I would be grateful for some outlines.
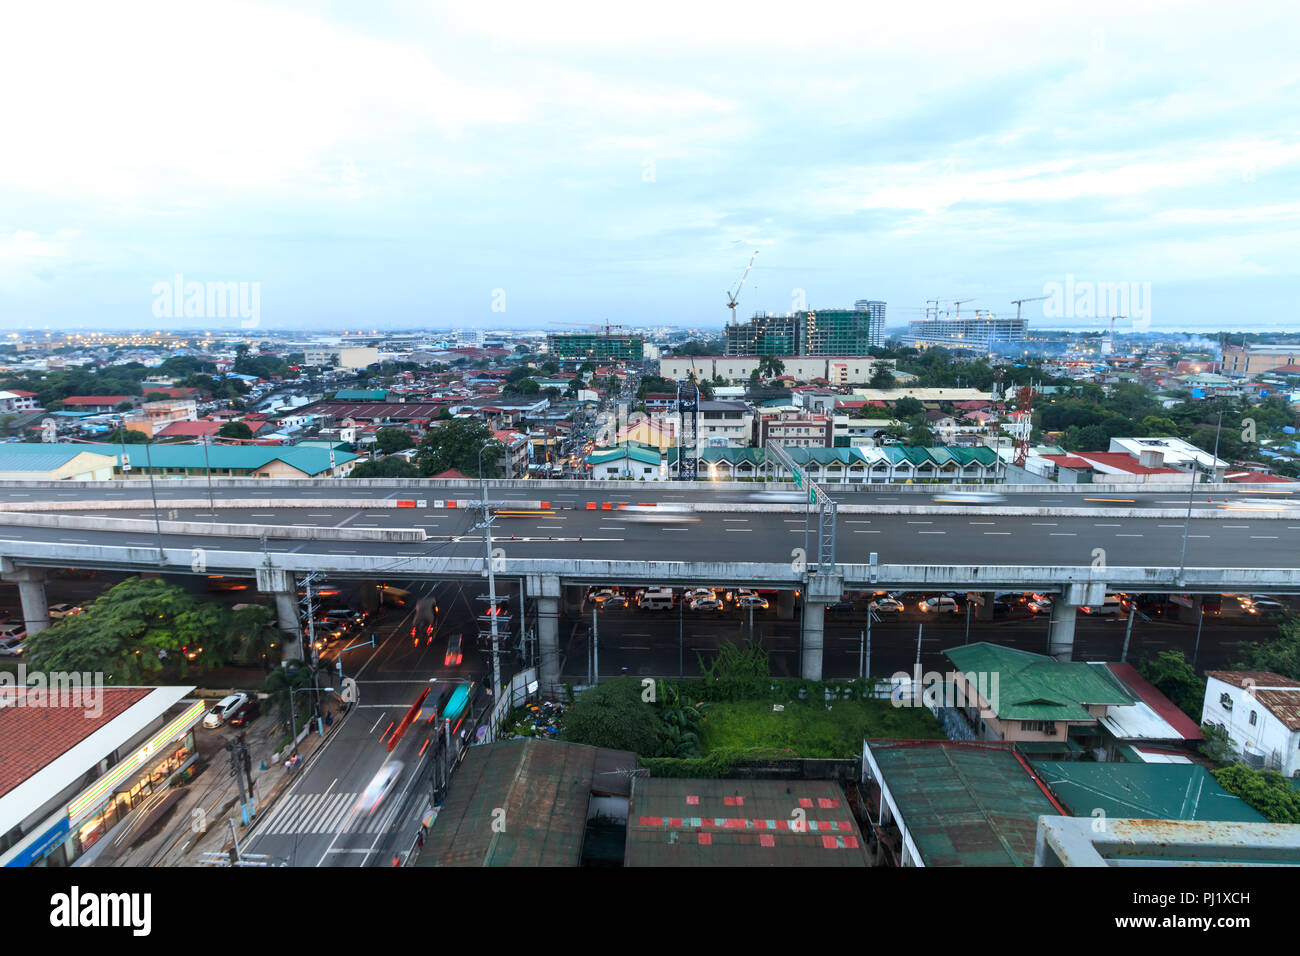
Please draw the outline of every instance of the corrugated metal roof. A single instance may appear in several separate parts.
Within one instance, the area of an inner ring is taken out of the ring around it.
[[[1033,763],[1035,770],[1075,817],[1095,816],[1098,809],[1110,818],[1122,818],[1261,822],[1266,819],[1241,799],[1223,789],[1203,766],[1162,763],[1098,763],[1086,761],[1045,761]]]
[[[640,778],[633,779],[625,855],[625,866],[867,866],[864,842],[842,789],[832,781],[764,781]]]
[[[1126,706],[1134,703],[1133,698],[1103,671],[1094,670],[1087,662],[1074,661],[1062,662],[1047,656],[984,642],[949,649],[944,652],[958,670],[966,674],[998,675],[998,692],[990,702],[998,718],[1012,720],[1066,720],[1087,721],[1095,719],[1086,709],[1086,704]]]
[[[580,862],[598,748],[538,739],[519,739],[472,747],[461,765],[417,863],[421,866],[577,866]]]
[[[62,467],[79,456],[85,454],[96,454],[108,459],[114,458],[110,453],[97,450],[94,446],[51,443],[0,443],[0,471],[52,471]]]
[[[1300,682],[1282,676],[1272,672],[1252,671],[1206,671],[1207,676],[1243,689],[1249,688],[1252,696],[1290,730],[1300,730]]]
[[[926,866],[1033,866],[1038,816],[1060,814],[1009,746],[947,741],[930,744],[915,742],[866,741],[899,813],[900,823],[911,836]]]

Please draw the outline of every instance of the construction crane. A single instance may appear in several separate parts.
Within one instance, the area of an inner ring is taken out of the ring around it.
[[[1011,304],[1017,305],[1016,319],[1019,321],[1021,317],[1021,306],[1025,303],[1040,301],[1050,298],[1050,296],[1046,295],[1042,296],[1017,300],[1013,300]]]
[[[626,330],[626,327],[618,324],[610,324],[607,319],[604,323],[573,323],[553,321],[548,324],[554,325],[560,325],[572,328],[604,329],[606,338],[610,337],[612,329]]]
[[[742,277],[735,287],[734,291],[727,291],[727,305],[731,312],[731,321],[733,325],[736,323],[736,309],[739,295],[745,281],[752,267],[754,261],[759,251],[755,250]]]
[[[958,300],[954,301],[955,317],[960,318],[960,305],[976,300],[972,299],[968,299],[966,300]]]

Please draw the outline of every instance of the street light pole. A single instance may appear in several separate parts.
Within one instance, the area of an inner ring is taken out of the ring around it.
[[[494,707],[501,684],[500,661],[498,642],[497,607],[490,527],[491,516],[487,498],[486,480],[484,476],[482,454],[489,447],[486,443],[479,451],[479,474],[481,489],[481,504],[483,516],[486,567],[489,586],[489,609],[493,675],[492,696]]]
[[[1191,514],[1198,475],[1198,467],[1194,456],[1190,467],[1191,477],[1191,483],[1189,487],[1189,494],[1187,512],[1185,523],[1179,570],[1176,584],[1181,587],[1184,579],[1186,565],[1187,547],[1190,529]]]
[[[201,436],[205,454],[205,471],[207,475],[207,481],[210,505],[210,517],[215,522],[216,515],[211,470],[210,465],[208,448],[209,442],[209,436],[205,434]]]

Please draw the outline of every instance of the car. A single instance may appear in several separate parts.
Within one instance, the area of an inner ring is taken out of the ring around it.
[[[344,626],[356,627],[364,624],[366,613],[352,609],[340,608],[331,610],[325,613],[324,618]]]
[[[895,614],[904,610],[904,605],[896,599],[891,597],[882,597],[870,603],[869,608],[877,613],[890,614]]]
[[[247,693],[239,692],[228,696],[222,699],[210,709],[203,719],[203,726],[208,729],[214,729],[223,725],[250,701]]]
[[[1086,605],[1079,607],[1082,613],[1095,616],[1118,616],[1125,613],[1120,601],[1115,595],[1109,595],[1104,598],[1103,603],[1098,605]]]
[[[226,724],[231,727],[243,727],[260,716],[260,703],[254,698],[227,719]]]
[[[759,610],[767,610],[770,606],[768,601],[759,595],[755,594],[750,594],[739,597],[736,602],[738,607],[744,609],[753,608]]]
[[[749,597],[758,597],[757,592],[748,588],[737,588],[733,590],[727,591],[724,595],[724,600],[728,602],[739,603],[742,598]]]
[[[404,765],[401,761],[391,761],[383,766],[374,776],[361,796],[356,808],[357,813],[371,814],[375,812],[389,795],[400,778]]]
[[[690,610],[696,612],[703,612],[714,613],[721,612],[724,608],[723,602],[716,598],[716,597],[699,597],[688,605]]]
[[[1217,595],[1212,596],[1207,596],[1202,599],[1201,610],[1203,615],[1216,616],[1220,615],[1222,611],[1222,605],[1221,598]]]
[[[25,645],[22,638],[7,636],[0,636],[0,656],[19,656],[23,654],[25,649]]]
[[[705,588],[697,588],[687,591],[683,596],[683,600],[689,605],[696,600],[704,598],[716,598],[716,594],[714,590]]]
[[[49,617],[51,621],[58,620],[71,615],[77,614],[82,612],[82,607],[66,603],[61,603],[49,606]]]
[[[1052,603],[1050,599],[1044,598],[1036,598],[1028,603],[1028,608],[1032,614],[1050,613],[1052,609]]]
[[[588,600],[598,606],[603,606],[613,599],[618,598],[622,599],[625,606],[626,602],[617,591],[611,588],[603,588],[598,590],[593,591],[588,593]]]
[[[638,601],[638,607],[645,611],[667,610],[671,609],[674,603],[673,590],[668,588],[647,589],[640,597]]]
[[[825,613],[840,614],[846,614],[853,613],[856,609],[855,602],[847,600],[842,600],[828,603],[824,607]]]
[[[1286,605],[1274,600],[1260,599],[1253,600],[1251,604],[1243,608],[1248,614],[1260,616],[1273,617],[1281,616],[1287,609]]]
[[[463,634],[457,633],[450,636],[448,642],[448,647],[444,657],[444,666],[450,667],[455,666],[460,666],[463,661],[463,653],[462,649],[463,639]]]
[[[930,598],[919,603],[917,608],[923,613],[950,613],[954,614],[958,613],[958,607],[955,600],[949,597],[943,596]]]

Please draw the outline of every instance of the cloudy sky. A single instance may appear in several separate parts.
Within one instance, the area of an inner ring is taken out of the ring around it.
[[[722,325],[726,292],[759,250],[739,313],[886,299],[891,325],[919,315],[926,299],[974,299],[961,308],[1014,312],[1009,300],[1043,295],[1051,283],[1133,283],[1149,289],[1152,328],[1296,328],[1300,265],[1300,13],[1289,3],[883,4],[617,3],[168,3],[8,4],[0,15],[0,83],[6,91],[0,162],[0,323],[7,327],[221,328],[240,324],[211,316],[158,319],[158,290],[176,283],[256,282],[262,327],[379,328],[474,325],[546,328],[552,323]],[[1039,327],[1101,324],[1051,317],[1036,302],[1025,309]]]

